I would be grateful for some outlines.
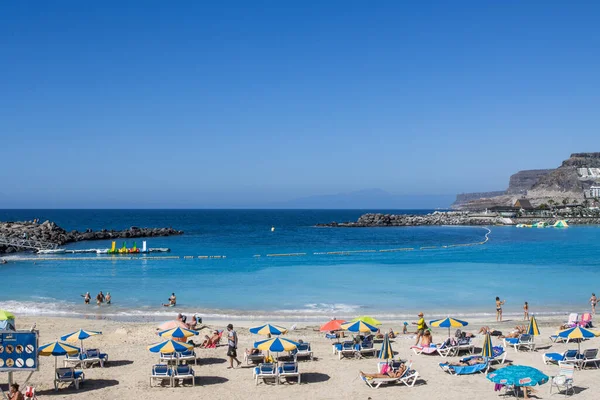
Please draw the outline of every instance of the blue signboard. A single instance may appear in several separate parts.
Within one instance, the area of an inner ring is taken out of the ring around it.
[[[37,371],[39,366],[38,357],[38,331],[0,331],[0,372],[15,371]]]

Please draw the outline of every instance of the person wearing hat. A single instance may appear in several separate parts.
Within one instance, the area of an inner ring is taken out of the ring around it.
[[[417,323],[412,323],[417,325],[417,333],[416,331],[417,336],[415,346],[417,346],[422,336],[424,335],[425,329],[427,329],[427,326],[424,319],[424,315],[421,311],[418,315],[419,319]]]

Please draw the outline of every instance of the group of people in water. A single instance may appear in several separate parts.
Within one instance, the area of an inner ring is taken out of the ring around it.
[[[98,306],[103,305],[101,304],[105,303],[109,306],[112,302],[112,297],[110,293],[111,292],[107,292],[105,296],[101,290],[97,295],[96,298],[96,302]],[[86,292],[84,295],[80,295],[82,296],[84,300],[84,304],[90,304],[91,298],[90,292]]]

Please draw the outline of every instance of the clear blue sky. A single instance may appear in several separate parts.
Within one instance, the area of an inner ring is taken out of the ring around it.
[[[520,169],[556,167],[574,151],[599,151],[600,67],[600,3],[589,1],[447,1],[433,2],[383,1],[225,1],[221,2],[111,1],[57,1],[4,2],[0,16],[0,207],[173,207],[256,206],[298,197],[379,188],[395,194],[422,195],[505,189],[510,175]]]

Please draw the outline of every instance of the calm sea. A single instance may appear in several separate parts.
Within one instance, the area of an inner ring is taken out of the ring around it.
[[[0,307],[22,314],[59,314],[125,318],[162,318],[174,312],[161,306],[174,291],[178,296],[178,309],[214,318],[309,320],[370,314],[385,319],[401,319],[422,310],[431,315],[485,315],[494,313],[496,295],[506,300],[505,313],[520,314],[524,301],[529,301],[531,312],[548,313],[587,310],[590,294],[599,289],[600,229],[596,226],[536,229],[518,229],[514,227],[490,227],[489,241],[484,245],[444,248],[440,246],[482,242],[487,231],[480,227],[418,227],[349,229],[313,227],[320,222],[356,220],[365,210],[0,210],[0,220],[50,219],[66,229],[123,229],[132,226],[162,227],[169,226],[186,231],[184,236],[148,239],[148,247],[168,247],[177,259],[146,259],[140,255],[131,261],[115,256],[88,254],[70,256],[70,260],[18,261],[18,256],[0,267],[3,285],[0,294]],[[100,290],[111,293],[114,304],[108,307],[84,306],[80,295],[88,291],[94,296]],[[107,240],[66,245],[68,249],[107,248],[110,244]],[[272,257],[267,254],[306,253],[298,256]],[[381,249],[415,248],[411,251],[385,252]],[[199,259],[198,256],[226,256],[218,259]],[[76,260],[77,257],[93,257],[89,260]],[[329,252],[351,252],[342,254],[321,254]],[[406,213],[401,210],[381,212]],[[427,213],[411,209],[410,213]]]

